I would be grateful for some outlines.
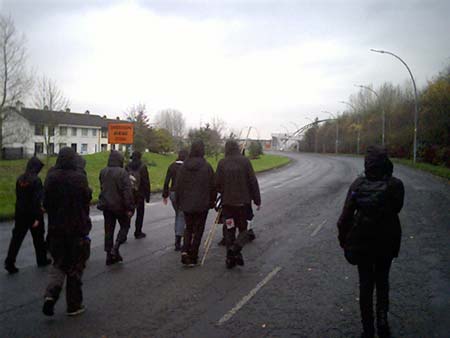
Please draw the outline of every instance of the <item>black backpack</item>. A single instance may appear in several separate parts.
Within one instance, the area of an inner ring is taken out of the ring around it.
[[[356,188],[353,192],[353,197],[355,201],[356,205],[357,213],[366,218],[376,221],[383,217],[385,213],[387,204],[387,200],[388,180],[380,180],[374,181],[364,178],[361,182]]]

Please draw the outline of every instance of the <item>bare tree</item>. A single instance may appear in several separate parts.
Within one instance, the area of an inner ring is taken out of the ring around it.
[[[42,109],[47,108],[48,110],[55,111],[62,110],[68,108],[70,103],[69,99],[65,97],[62,91],[58,86],[55,81],[43,75],[42,77],[38,79],[33,96],[33,103],[36,108]]]
[[[155,121],[157,125],[161,128],[168,130],[173,137],[177,139],[181,139],[183,137],[185,129],[185,120],[182,113],[180,111],[173,109],[166,109],[157,113],[155,117]]]
[[[6,107],[11,106],[16,102],[21,99],[28,91],[31,87],[32,81],[31,77],[26,68],[26,60],[27,58],[25,44],[25,36],[20,36],[15,27],[14,22],[11,17],[7,17],[0,15],[0,151],[3,147],[4,140],[8,137],[9,131],[4,130],[3,125],[10,115]]]
[[[213,118],[211,122],[211,129],[215,130],[220,137],[223,137],[223,133],[225,132],[226,123],[220,118],[216,116]]]

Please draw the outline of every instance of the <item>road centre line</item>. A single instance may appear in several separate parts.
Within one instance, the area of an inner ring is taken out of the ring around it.
[[[262,281],[258,283],[254,289],[253,289],[245,296],[227,313],[219,320],[217,324],[220,325],[224,324],[226,322],[234,316],[249,300],[255,296],[257,292],[273,278],[282,268],[280,267],[276,267],[273,271],[268,274]]]
[[[317,227],[311,235],[311,237],[314,237],[320,230],[326,222],[327,220],[325,219],[322,223],[317,226]]]

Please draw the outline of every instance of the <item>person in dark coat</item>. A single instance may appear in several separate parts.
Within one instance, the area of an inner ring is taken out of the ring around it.
[[[204,158],[204,143],[200,140],[193,142],[191,147],[189,157],[179,169],[177,175],[175,188],[176,198],[176,204],[184,214],[186,223],[186,228],[184,234],[184,242],[181,259],[182,263],[188,265],[193,265],[197,264],[199,248],[204,230],[206,220],[209,209],[214,207],[216,196],[216,192],[214,182],[214,172],[212,167]]]
[[[26,171],[16,181],[15,225],[12,231],[12,236],[9,247],[7,256],[4,263],[4,268],[11,274],[16,273],[20,270],[15,266],[15,262],[22,243],[28,231],[32,234],[36,257],[37,265],[40,267],[46,266],[52,262],[47,257],[46,245],[44,238],[45,229],[44,224],[42,203],[43,195],[43,189],[42,182],[38,175],[44,165],[37,157],[33,157],[27,162]]]
[[[120,245],[126,241],[128,232],[130,227],[130,221],[135,208],[133,192],[128,172],[123,167],[124,157],[119,151],[112,150],[109,157],[107,167],[101,170],[99,177],[101,190],[97,207],[98,209],[103,211],[105,231],[105,245],[104,249],[107,254],[106,261],[106,265],[114,264],[123,260],[120,254],[119,249]],[[115,243],[114,240],[114,232],[117,220],[119,222],[120,228]]]
[[[251,163],[248,159],[240,153],[238,142],[230,140],[225,143],[225,158],[219,161],[216,176],[216,186],[217,190],[221,195],[223,208],[222,212],[224,217],[226,226],[225,239],[227,249],[226,268],[233,268],[236,264],[243,265],[244,263],[241,251],[244,245],[250,241],[250,235],[247,229],[248,225],[247,221],[252,218],[252,210],[251,203],[253,201],[259,211],[261,204],[261,197],[258,182]],[[236,239],[236,229],[240,231]]]
[[[48,231],[47,242],[54,262],[50,274],[50,281],[46,289],[43,310],[44,314],[50,316],[54,315],[54,306],[58,299],[65,280],[66,284],[67,315],[73,316],[84,312],[82,289],[82,274],[90,254],[90,242],[89,233],[91,229],[91,224],[89,216],[89,206],[92,195],[86,176],[77,166],[79,156],[71,147],[64,147],[60,151],[55,165],[48,174],[44,186],[44,206],[48,214]]]
[[[136,239],[140,239],[146,237],[146,234],[142,231],[145,208],[145,202],[150,203],[150,182],[148,170],[146,165],[142,162],[141,158],[142,156],[140,152],[134,151],[131,157],[132,161],[126,166],[126,169],[136,182],[135,183],[136,186],[133,189],[134,201],[136,208],[135,230],[134,235]]]
[[[402,208],[404,197],[404,189],[402,181],[392,176],[393,170],[393,164],[389,159],[385,148],[370,146],[365,157],[365,175],[356,179],[350,186],[341,215],[337,224],[339,233],[338,237],[340,245],[344,250],[346,258],[350,263],[358,265],[360,292],[360,307],[363,329],[362,337],[374,337],[373,292],[375,287],[377,297],[376,308],[378,337],[390,337],[390,331],[387,316],[389,308],[389,275],[392,259],[399,255],[401,236],[401,229],[398,214]]]
[[[179,169],[183,164],[189,153],[185,150],[180,150],[177,157],[176,161],[171,164],[168,168],[165,179],[164,184],[163,191],[162,195],[164,204],[167,205],[167,200],[169,197],[173,208],[175,212],[175,224],[174,228],[175,234],[175,251],[181,251],[181,241],[184,234],[185,226],[185,221],[183,212],[181,211],[176,203],[175,191],[175,187],[177,174]]]

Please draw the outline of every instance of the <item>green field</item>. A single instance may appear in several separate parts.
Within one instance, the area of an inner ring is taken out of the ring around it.
[[[450,168],[443,166],[434,165],[427,163],[420,162],[416,162],[416,164],[414,164],[412,160],[394,158],[392,162],[397,163],[404,165],[417,169],[428,172],[437,176],[443,177],[444,178],[448,180],[450,180]]]
[[[17,160],[15,161],[0,161],[0,220],[11,219],[14,213],[15,195],[15,182],[17,177],[24,172],[26,164],[26,160]],[[150,175],[152,192],[160,192],[163,187],[164,180],[168,166],[175,160],[176,154],[163,155],[151,153],[144,153],[143,160],[147,163]],[[84,156],[86,163],[86,169],[88,176],[89,185],[93,190],[93,202],[96,203],[99,193],[99,173],[106,165],[108,159],[109,153],[105,152]],[[256,172],[264,171],[287,164],[290,160],[286,157],[266,154],[257,159],[251,161]],[[55,164],[56,158],[53,157],[48,159],[44,159],[45,166],[39,176],[44,181],[46,175],[49,168]],[[215,170],[217,166],[219,158],[212,158],[208,159]]]

